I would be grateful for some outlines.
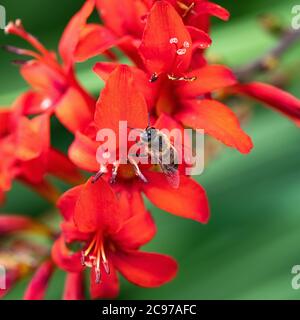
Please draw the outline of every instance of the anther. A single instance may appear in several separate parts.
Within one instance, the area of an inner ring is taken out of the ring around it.
[[[198,78],[195,76],[190,77],[182,76],[177,76],[170,74],[168,74],[168,79],[174,81],[182,81],[191,82],[196,80]]]
[[[83,250],[81,253],[81,262],[82,266],[85,266],[85,254]]]
[[[109,261],[103,261],[102,263],[104,267],[106,274],[110,274],[110,268],[108,262]]]
[[[177,44],[178,42],[178,38],[174,37],[169,40],[170,44]]]
[[[95,283],[98,284],[100,283],[101,279],[101,274],[100,269],[96,268],[95,271],[96,276],[95,279]]]
[[[183,46],[185,48],[189,48],[190,47],[190,43],[188,41],[184,41]]]
[[[183,55],[186,54],[186,49],[184,48],[180,48],[182,49],[179,49],[175,52],[179,55]]]
[[[158,80],[158,74],[157,73],[153,73],[150,78],[149,81],[150,82],[152,83]]]

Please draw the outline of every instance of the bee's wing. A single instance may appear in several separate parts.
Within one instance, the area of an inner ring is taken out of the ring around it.
[[[177,168],[178,167],[177,158],[177,152],[175,148],[171,144],[170,151],[171,153],[173,158],[173,162],[169,164],[165,164],[161,162],[160,163],[160,167],[166,178],[168,182],[172,187],[177,189],[179,186],[180,180],[180,176],[179,172]]]
[[[164,164],[160,164],[160,166],[168,182],[172,187],[176,189],[179,187],[180,179],[180,175],[178,170],[171,165]]]

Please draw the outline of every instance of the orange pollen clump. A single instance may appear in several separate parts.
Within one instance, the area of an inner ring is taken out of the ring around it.
[[[100,232],[97,232],[92,239],[88,246],[86,250],[82,251],[82,265],[87,267],[94,268],[96,276],[95,281],[97,284],[100,283],[101,279],[101,262],[103,266],[106,273],[109,274],[110,270],[107,258],[105,254],[104,245],[102,235]]]

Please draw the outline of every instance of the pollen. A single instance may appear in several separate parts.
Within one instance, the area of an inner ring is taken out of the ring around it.
[[[169,44],[177,44],[178,42],[178,38],[174,37],[172,38],[171,38],[169,42],[171,43]]]
[[[186,53],[186,49],[184,48],[179,48],[181,49],[177,49],[176,53],[179,55],[185,55]]]
[[[185,48],[189,48],[190,47],[190,43],[188,41],[184,41],[183,46]]]
[[[95,274],[95,283],[98,284],[101,282],[101,263],[103,267],[106,274],[109,274],[110,272],[109,264],[105,253],[103,240],[101,232],[97,232],[92,239],[86,249],[86,250],[82,251],[81,260],[82,265],[87,267],[94,268]]]

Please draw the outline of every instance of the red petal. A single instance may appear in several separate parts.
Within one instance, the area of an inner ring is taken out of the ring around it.
[[[9,129],[9,124],[11,112],[11,110],[7,108],[0,107],[0,138],[6,134],[8,133]]]
[[[206,1],[198,0],[195,7],[195,11],[200,15],[209,15],[217,17],[225,21],[226,21],[229,19],[230,15],[230,13],[224,8],[215,3],[210,2]],[[201,19],[201,17],[198,17],[198,19]]]
[[[97,284],[95,281],[96,277],[95,271],[94,268],[91,269],[90,284],[91,297],[94,299],[98,299],[105,298],[109,299],[110,298],[112,299],[117,297],[119,293],[119,282],[116,271],[115,270],[113,265],[109,259],[109,261],[110,272],[108,275],[105,271],[103,266],[101,264],[101,282]]]
[[[145,64],[149,72],[158,74],[162,73],[185,72],[190,63],[192,51],[191,48],[186,48],[186,53],[182,55],[177,55],[176,51],[183,46],[184,42],[188,42],[191,47],[192,43],[191,37],[182,20],[174,8],[166,1],[157,1],[153,6],[148,17],[142,40],[142,43],[139,50],[144,59]],[[175,44],[171,44],[169,40],[173,38],[178,38],[177,49]]]
[[[78,43],[81,31],[84,27],[88,18],[91,14],[94,8],[95,4],[95,0],[87,0],[80,10],[74,15],[68,24],[61,38],[59,45],[59,53],[62,58],[67,69],[68,69],[73,65],[74,59],[75,50]]]
[[[188,30],[191,36],[192,42],[192,48],[195,49],[199,48],[201,49],[205,49],[211,46],[212,41],[208,34],[205,32],[197,28],[191,26],[187,26],[187,30]]]
[[[276,110],[295,120],[299,122],[300,116],[300,99],[299,99],[287,92],[271,85],[257,82],[253,82],[248,84],[236,86],[237,91],[242,93],[267,104]]]
[[[205,190],[193,180],[183,175],[180,178],[180,184],[177,190],[175,189],[167,183],[163,183],[164,180],[163,173],[149,172],[144,174],[149,182],[146,184],[142,184],[142,189],[151,202],[158,207],[163,210],[178,216],[195,220],[202,223],[207,223],[209,216],[209,206]]]
[[[67,273],[64,290],[63,299],[66,300],[83,300],[85,299],[84,294],[84,284],[83,286],[84,280],[83,274],[84,273],[81,272],[77,273]]]
[[[81,232],[91,232],[103,230],[110,232],[114,232],[120,228],[122,221],[122,217],[117,210],[116,203],[116,197],[112,189],[108,183],[102,179],[99,179],[96,183],[92,184],[92,179],[89,179],[83,187],[75,208],[74,219],[76,225]]]
[[[122,6],[119,0],[96,0],[96,5],[102,20],[103,20],[105,26],[114,32],[117,36],[128,35],[134,35],[137,39],[141,37],[144,26],[142,19],[142,17],[146,15],[148,11],[148,9],[142,1],[130,0],[122,0]]]
[[[118,137],[119,127],[119,121],[127,121],[129,127],[136,128],[145,128],[147,125],[147,106],[144,98],[137,90],[134,85],[134,78],[132,72],[128,66],[121,65],[111,73],[105,87],[102,91],[96,107],[95,120],[96,125],[100,128],[112,129]]]
[[[75,88],[70,87],[61,98],[56,105],[55,109],[55,113],[57,117],[64,126],[72,132],[74,132],[77,130],[83,130],[89,125],[93,118],[93,112],[85,99],[81,93]]]
[[[96,155],[99,144],[83,134],[78,131],[75,135],[75,139],[69,149],[69,156],[73,163],[74,163],[79,167],[84,170],[97,172],[99,169],[99,165],[96,159]]]
[[[98,62],[94,65],[93,70],[105,83],[109,77],[109,76],[120,64],[117,62]]]
[[[113,236],[114,242],[117,242],[121,247],[125,247],[129,249],[135,249],[143,245],[151,240],[154,236],[156,232],[156,226],[150,213],[146,211],[143,199],[141,193],[137,190],[129,190],[127,191],[122,191],[119,195],[119,204],[120,210],[124,211],[123,216],[129,216],[126,221],[118,232]]]
[[[66,271],[71,272],[80,272],[84,269],[81,263],[81,252],[77,252],[75,253],[69,250],[66,245],[63,236],[60,236],[54,243],[53,247],[52,248],[52,258],[56,265]]]
[[[204,132],[214,137],[230,147],[234,147],[242,153],[249,153],[253,146],[251,139],[241,128],[237,117],[226,105],[214,100],[190,100],[185,102],[184,109],[175,116],[186,126],[196,129],[203,129]]]
[[[46,112],[47,110],[52,112],[52,108],[56,102],[46,96],[44,92],[31,91],[27,91],[22,95],[17,104],[17,107],[21,110],[23,115],[34,115]]]
[[[125,252],[117,251],[113,256],[113,262],[117,268],[127,280],[137,285],[144,287],[157,287],[162,285],[172,280],[176,276],[177,270],[177,264],[175,260],[168,256],[154,253],[150,253],[135,251],[123,251]]]
[[[158,83],[154,83],[149,86],[149,76],[142,70],[136,67],[130,67],[134,78],[134,84],[138,92],[141,92],[146,100],[149,109],[151,109],[155,104],[156,97],[159,89]],[[116,69],[120,64],[113,62],[99,62],[94,65],[93,71],[104,81],[108,81],[107,80],[112,71]]]
[[[48,159],[48,166],[47,171],[51,174],[69,183],[74,184],[80,183],[83,179],[83,178],[76,167],[69,159],[69,158],[59,151],[57,150],[51,149],[49,150]]]
[[[56,98],[56,96],[64,92],[66,85],[66,80],[64,75],[40,61],[32,60],[23,65],[20,70],[21,74],[25,80],[29,83],[32,88],[38,91],[40,91]]]
[[[0,217],[0,235],[7,233],[15,232],[16,231],[25,229],[31,226],[33,222],[32,220],[24,216],[12,215],[1,214]]]
[[[54,266],[52,262],[53,261],[45,261],[37,270],[34,275],[29,284],[27,288],[24,296],[24,300],[43,300],[49,283],[49,281],[52,275],[54,270]]]
[[[82,62],[90,58],[103,53],[107,50],[116,45],[120,40],[112,33],[106,28],[100,25],[94,24],[90,24],[85,26],[85,27],[82,31],[80,36],[80,40],[76,48],[75,57],[76,61]]]
[[[234,85],[236,83],[236,79],[234,75],[231,70],[224,66],[220,65],[207,65],[207,66],[193,71],[186,75],[191,77],[196,76],[197,80],[190,82],[183,82],[178,85],[178,95],[186,97],[196,97],[215,90]]]
[[[71,220],[72,216],[73,216],[77,200],[80,194],[83,185],[79,185],[65,192],[59,199],[57,203],[57,206],[60,210],[65,220],[67,221]]]
[[[50,129],[49,116],[45,114],[36,117],[30,120],[25,117],[20,118],[18,127],[17,131],[16,144],[16,154],[18,158],[23,161],[26,161],[34,159],[40,156],[42,152],[47,151],[50,143]]]

